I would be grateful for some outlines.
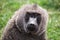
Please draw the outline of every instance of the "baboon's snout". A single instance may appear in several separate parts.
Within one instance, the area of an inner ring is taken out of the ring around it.
[[[29,31],[36,31],[36,25],[32,24],[28,24],[27,29]]]
[[[30,32],[36,32],[37,30],[36,25],[32,24],[28,24],[27,26],[27,30]]]

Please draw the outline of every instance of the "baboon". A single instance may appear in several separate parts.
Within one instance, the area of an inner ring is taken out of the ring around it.
[[[15,12],[13,16],[8,22],[3,33],[2,40],[47,40],[46,35],[46,29],[48,21],[48,15],[47,11],[38,5],[36,4],[25,4],[27,5],[23,5],[20,9]]]

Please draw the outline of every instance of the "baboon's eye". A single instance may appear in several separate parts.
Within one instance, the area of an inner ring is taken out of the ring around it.
[[[40,13],[37,17],[37,24],[39,25],[41,21],[41,15]]]

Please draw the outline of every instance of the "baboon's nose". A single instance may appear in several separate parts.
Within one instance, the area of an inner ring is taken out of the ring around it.
[[[35,31],[36,27],[34,24],[29,24],[27,27],[28,31]]]

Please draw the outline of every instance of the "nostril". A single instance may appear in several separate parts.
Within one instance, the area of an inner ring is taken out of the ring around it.
[[[33,24],[29,24],[27,28],[29,31],[34,31],[35,29],[35,25]]]
[[[32,27],[36,26],[34,24],[30,24],[31,28]]]

